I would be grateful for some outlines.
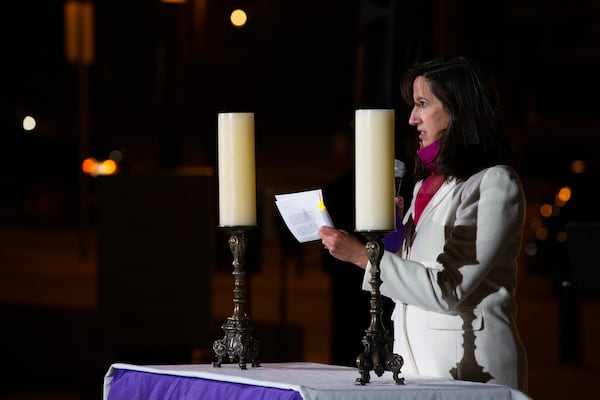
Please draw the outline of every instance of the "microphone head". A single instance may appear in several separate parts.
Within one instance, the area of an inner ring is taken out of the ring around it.
[[[397,159],[395,159],[394,164],[394,174],[395,178],[402,178],[406,172],[406,168],[405,163]]]

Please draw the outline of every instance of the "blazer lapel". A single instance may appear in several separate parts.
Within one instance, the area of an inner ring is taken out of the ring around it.
[[[418,222],[415,227],[415,234],[417,233],[421,224],[423,220],[426,220],[428,215],[432,213],[437,207],[452,191],[456,185],[456,178],[451,180],[443,183],[438,190],[434,195],[426,206],[421,215]]]

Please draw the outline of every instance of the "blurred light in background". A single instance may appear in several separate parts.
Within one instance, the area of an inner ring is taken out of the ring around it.
[[[230,20],[232,24],[236,27],[241,27],[245,25],[247,21],[247,16],[246,12],[240,9],[235,9],[230,15]]]
[[[536,243],[529,242],[531,243],[527,243],[525,247],[525,254],[529,256],[534,256],[536,255],[538,251],[538,247]]]
[[[548,204],[544,204],[540,207],[539,211],[540,215],[541,215],[544,217],[550,217],[553,213],[553,209],[552,205]]]
[[[99,161],[92,157],[90,157],[85,159],[82,163],[82,171],[87,174],[94,177],[101,175],[111,175],[116,173],[117,169],[117,164],[114,160],[110,159]]]
[[[75,64],[89,65],[94,61],[95,55],[95,40],[94,35],[95,31],[94,20],[94,6],[91,1],[83,1],[67,0],[64,5],[64,25],[65,57],[67,62]]]
[[[122,161],[124,157],[122,151],[117,149],[116,150],[112,150],[109,154],[109,159],[113,160],[114,162],[118,163]]]
[[[24,130],[28,131],[32,131],[36,126],[36,119],[31,116],[25,116],[22,124]]]
[[[585,172],[586,168],[586,163],[582,160],[576,160],[572,162],[570,168],[573,173],[579,174]]]
[[[538,228],[543,225],[541,218],[537,217],[539,216],[533,216],[535,217],[531,218],[530,223],[531,230],[534,231]]]
[[[569,200],[571,197],[571,188],[567,186],[566,186],[559,189],[558,193],[555,198],[555,204],[560,207],[560,206],[564,206]]]
[[[548,237],[548,230],[547,228],[542,226],[543,227],[539,227],[535,232],[535,235],[537,239],[543,241],[547,239]]]
[[[528,226],[535,240],[524,245],[524,253],[531,257],[541,257],[539,261],[542,265],[563,262],[559,257],[564,257],[564,246],[568,240],[565,224],[574,219],[583,210],[576,210],[585,196],[583,192],[586,186],[581,187],[581,180],[586,173],[590,172],[588,161],[579,159],[571,162],[569,166],[570,174],[568,179],[569,185],[558,186],[554,195],[553,203],[544,203],[539,206],[537,212],[528,220]],[[568,203],[574,201],[579,201],[578,205]]]

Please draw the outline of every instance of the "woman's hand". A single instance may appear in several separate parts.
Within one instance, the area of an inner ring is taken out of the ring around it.
[[[341,261],[350,262],[366,270],[368,259],[366,253],[365,245],[359,241],[356,237],[345,231],[336,229],[328,226],[320,226],[318,233],[324,246],[329,252],[333,256]]]

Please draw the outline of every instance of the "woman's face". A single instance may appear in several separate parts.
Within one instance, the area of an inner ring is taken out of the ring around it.
[[[425,147],[441,138],[443,131],[448,127],[449,121],[449,114],[438,99],[432,93],[429,82],[423,77],[419,76],[413,81],[413,107],[409,119],[409,124],[415,126],[419,134],[420,148]]]

